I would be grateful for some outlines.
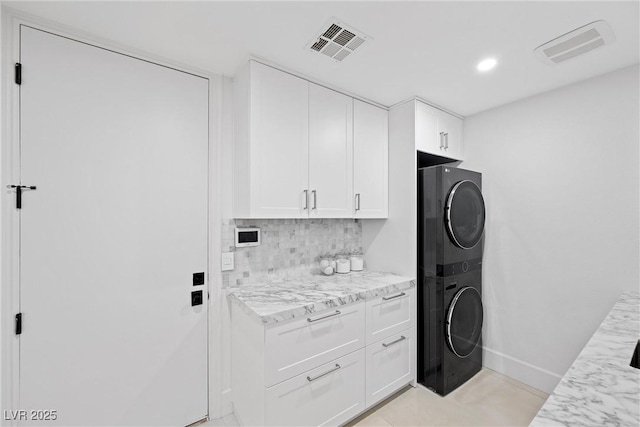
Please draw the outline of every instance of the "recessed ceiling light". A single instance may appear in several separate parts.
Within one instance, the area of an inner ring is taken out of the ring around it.
[[[497,62],[497,60],[493,58],[488,58],[483,60],[477,64],[477,70],[482,72],[487,71],[492,69],[496,66]]]

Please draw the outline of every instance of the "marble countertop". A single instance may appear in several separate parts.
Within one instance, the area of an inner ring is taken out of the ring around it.
[[[622,295],[538,413],[530,425],[535,426],[640,426],[640,370],[630,366],[633,351],[640,336],[640,294],[625,291]]]
[[[345,274],[335,274],[331,276],[317,275],[310,275],[297,278],[270,279],[260,283],[243,285],[230,289],[228,293],[228,298],[256,320],[264,324],[270,324],[280,322],[363,300],[415,287],[415,279],[385,273],[364,271]]]

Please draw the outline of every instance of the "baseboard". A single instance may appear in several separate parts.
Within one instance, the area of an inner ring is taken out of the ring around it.
[[[514,379],[543,392],[550,394],[562,378],[561,376],[549,371],[491,349],[483,348],[483,365],[492,370]]]

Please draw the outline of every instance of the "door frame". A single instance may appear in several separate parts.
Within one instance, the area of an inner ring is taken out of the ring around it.
[[[15,198],[14,193],[5,187],[20,177],[20,118],[19,89],[14,82],[14,65],[20,59],[20,26],[24,25],[121,54],[208,79],[209,83],[208,158],[208,277],[207,288],[209,299],[207,326],[208,404],[208,418],[218,418],[227,412],[223,406],[223,385],[221,380],[222,350],[220,344],[222,331],[219,326],[222,320],[220,307],[223,301],[222,284],[220,269],[221,237],[221,207],[213,200],[221,200],[221,127],[223,76],[180,63],[97,37],[88,33],[4,6],[0,6],[0,27],[2,43],[2,54],[0,68],[0,91],[2,102],[0,106],[0,243],[0,385],[0,410],[19,409],[29,409],[19,407],[19,376],[20,372],[19,339],[14,332],[14,317],[20,306],[19,265],[19,214],[14,208]],[[1,415],[0,425],[16,425],[16,422],[6,421]]]

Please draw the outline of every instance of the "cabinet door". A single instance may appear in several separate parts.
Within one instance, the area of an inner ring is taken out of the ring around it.
[[[368,344],[388,337],[400,331],[414,326],[414,309],[416,302],[414,296],[414,289],[407,289],[396,292],[366,301],[366,343]]]
[[[354,146],[354,188],[355,218],[388,218],[388,111],[358,100],[354,100],[353,142]]]
[[[309,94],[309,162],[310,217],[327,218],[353,218],[353,99],[347,96],[311,83]]]
[[[342,357],[266,389],[265,394],[265,426],[338,426],[343,424],[365,409],[365,358],[364,349],[360,349]]]
[[[438,119],[438,135],[442,134],[445,156],[453,159],[460,160],[462,159],[462,146],[463,140],[462,136],[463,128],[463,121],[456,117],[446,113],[441,113]]]
[[[415,129],[416,149],[423,152],[440,156],[444,156],[444,141],[439,134],[438,123],[438,117],[437,110],[421,102],[416,101],[416,111],[415,109],[416,118]]]
[[[307,317],[300,318],[267,327],[265,334],[265,386],[271,386],[291,377],[362,347],[365,341],[365,305],[361,302],[313,314]]]
[[[366,347],[366,407],[370,407],[412,381],[415,373],[412,354],[416,351],[414,338],[415,330],[411,328],[393,335],[386,339],[377,342]]]
[[[308,142],[309,120],[308,115],[309,85],[307,81],[258,63],[252,62],[251,75],[250,110],[250,160],[251,218],[308,218],[306,207],[307,203],[305,190],[308,190]]]

